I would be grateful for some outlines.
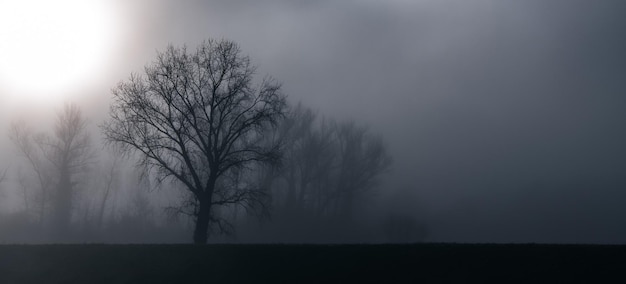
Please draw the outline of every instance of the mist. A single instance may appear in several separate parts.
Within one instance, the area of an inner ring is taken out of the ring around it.
[[[209,242],[309,242],[316,243],[373,242],[605,243],[621,244],[625,242],[626,189],[626,111],[625,84],[626,48],[624,8],[622,1],[444,1],[261,1],[114,1],[118,24],[124,27],[110,60],[96,78],[61,93],[52,103],[16,102],[10,98],[21,95],[0,87],[0,171],[7,170],[0,191],[0,243],[90,242],[143,243],[191,242],[194,218],[166,210],[189,200],[182,185],[138,166],[139,153],[119,152],[113,143],[106,143],[102,126],[111,121],[112,94],[119,82],[127,82],[132,74],[139,74],[170,45],[194,50],[207,39],[234,41],[257,68],[254,75],[257,84],[266,74],[278,80],[289,111],[287,117],[298,122],[308,110],[314,117],[308,129],[312,137],[328,130],[330,141],[341,140],[342,126],[352,124],[363,131],[366,143],[379,140],[390,162],[381,164],[366,189],[356,195],[349,214],[317,207],[312,193],[302,196],[300,211],[289,207],[287,173],[272,179],[265,214],[229,207],[219,212],[234,226],[231,234],[209,233]],[[12,123],[22,120],[35,132],[53,136],[55,120],[68,102],[81,109],[91,147],[89,164],[76,176],[77,190],[71,210],[70,235],[40,234],[36,210],[26,210],[24,190],[35,192],[37,182],[30,164],[11,137]],[[301,166],[306,160],[293,158],[308,154],[324,162],[322,154],[293,146],[307,139],[301,137],[284,144],[293,159],[283,156],[283,163]],[[339,170],[312,179],[319,188],[334,188],[339,182]],[[252,166],[243,183],[251,184],[269,168]],[[331,151],[329,164],[341,164],[341,155]]]

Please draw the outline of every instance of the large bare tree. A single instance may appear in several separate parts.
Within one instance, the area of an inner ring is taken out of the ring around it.
[[[110,120],[103,125],[104,134],[109,141],[120,145],[125,151],[139,153],[141,166],[145,166],[156,173],[161,182],[168,179],[178,181],[193,197],[194,204],[192,212],[195,222],[193,243],[206,243],[211,222],[216,220],[213,212],[216,206],[233,204],[251,207],[259,200],[258,191],[246,186],[230,186],[221,188],[227,181],[223,179],[238,171],[249,169],[252,163],[277,161],[279,147],[262,143],[266,128],[274,125],[284,114],[285,98],[280,91],[280,85],[268,78],[256,83],[252,80],[255,70],[247,56],[243,56],[237,44],[227,40],[208,40],[199,45],[194,51],[188,51],[186,47],[169,46],[164,52],[159,52],[155,61],[147,66],[143,75],[133,75],[113,89],[113,100],[110,111]]]

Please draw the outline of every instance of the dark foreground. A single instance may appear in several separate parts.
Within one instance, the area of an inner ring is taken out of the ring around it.
[[[455,283],[474,282],[508,283],[515,282],[532,283],[605,282],[626,283],[626,246],[562,245],[478,245],[453,244],[417,244],[413,245],[208,245],[204,246],[182,245],[0,245],[0,283],[300,283],[304,282],[319,283],[415,283],[424,281],[432,283],[451,282]]]

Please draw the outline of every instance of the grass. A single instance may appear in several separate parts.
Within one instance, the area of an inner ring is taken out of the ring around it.
[[[606,280],[613,282],[623,282],[626,278],[626,246],[586,245],[537,245],[533,244],[513,245],[428,244],[394,245],[210,245],[203,246],[182,245],[106,245],[88,244],[80,245],[0,245],[0,283],[328,283],[415,283],[424,281],[432,283],[496,282],[501,283],[543,283],[596,282]]]

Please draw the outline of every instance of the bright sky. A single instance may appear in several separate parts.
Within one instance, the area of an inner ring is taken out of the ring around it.
[[[57,104],[63,101],[65,96],[75,89],[93,82],[103,70],[112,58],[115,49],[120,40],[120,26],[112,1],[100,0],[83,1],[79,0],[1,0],[0,6],[0,68],[0,99],[3,104],[17,104],[42,105]]]

